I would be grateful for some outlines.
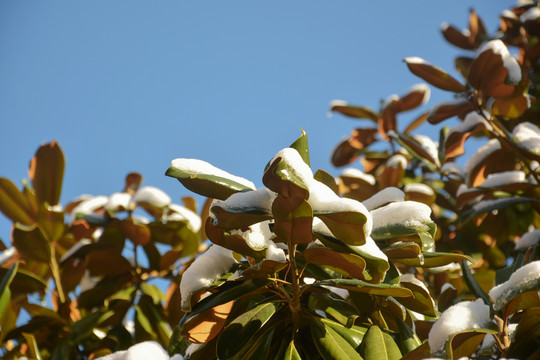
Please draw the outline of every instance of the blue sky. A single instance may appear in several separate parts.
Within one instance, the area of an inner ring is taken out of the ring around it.
[[[66,168],[61,203],[66,203],[80,194],[107,195],[122,189],[125,175],[132,171],[143,173],[145,185],[154,185],[164,190],[176,201],[191,194],[175,180],[163,175],[173,159],[179,157],[202,159],[233,174],[247,178],[260,185],[264,165],[280,149],[287,146],[300,135],[300,127],[307,131],[310,143],[312,168],[340,174],[328,161],[333,147],[355,127],[369,124],[336,115],[329,119],[327,112],[329,101],[342,99],[354,104],[365,104],[377,109],[381,100],[394,93],[403,94],[420,80],[409,72],[402,60],[409,56],[419,56],[457,76],[453,70],[453,57],[465,53],[446,43],[438,29],[444,20],[460,27],[467,27],[469,7],[475,7],[492,33],[498,27],[498,14],[515,2],[494,0],[468,1],[333,1],[307,0],[284,2],[256,1],[67,1],[3,0],[0,5],[0,175],[18,183],[27,176],[28,162],[41,143],[57,140],[66,155]],[[438,102],[450,98],[446,93],[434,90],[430,101],[425,107],[403,115],[403,125]],[[0,238],[7,244],[9,240],[9,221],[0,216]],[[424,126],[419,133],[435,136],[436,132]]]

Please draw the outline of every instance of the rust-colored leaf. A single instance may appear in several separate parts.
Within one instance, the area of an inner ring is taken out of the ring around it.
[[[472,63],[469,71],[468,78],[471,85],[482,92],[486,96],[492,96],[496,98],[509,96],[515,91],[515,86],[507,84],[505,81],[508,74],[508,70],[504,65],[502,56],[494,53],[490,48],[480,54]]]
[[[474,110],[474,105],[466,99],[459,99],[455,101],[443,102],[438,103],[429,113],[427,119],[429,123],[433,124],[437,124],[449,118],[456,116],[464,115]]]
[[[124,188],[122,192],[128,193],[133,196],[137,191],[141,184],[143,180],[143,179],[142,175],[136,172],[132,172],[127,175],[125,179],[125,184]]]
[[[371,277],[366,273],[364,271],[366,264],[365,260],[361,257],[357,255],[340,253],[328,248],[312,248],[306,250],[302,253],[308,263],[311,263],[323,266],[337,272],[342,275],[353,278],[371,280]]]
[[[190,342],[200,344],[208,342],[215,338],[220,333],[224,326],[233,306],[234,300],[207,310],[185,323],[182,328],[182,335],[186,337]]]
[[[102,250],[89,253],[86,257],[87,266],[91,276],[119,276],[131,272],[131,265],[129,261],[116,251],[108,250]]]
[[[361,119],[369,119],[373,121],[376,121],[379,115],[373,110],[368,107],[364,106],[358,106],[350,105],[343,101],[335,100],[330,103],[330,112],[337,112],[342,114],[346,116]]]
[[[410,71],[432,85],[443,90],[459,93],[467,91],[466,90],[465,86],[455,79],[445,71],[433,65],[418,57],[412,57],[404,59]]]
[[[239,235],[231,235],[227,234],[224,230],[216,226],[214,226],[211,218],[207,218],[205,225],[205,231],[208,237],[213,243],[234,251],[245,256],[250,256],[256,258],[261,258],[262,254],[256,251],[249,247],[243,237]]]
[[[37,216],[37,212],[31,207],[23,193],[7,178],[0,178],[0,211],[7,217],[14,222],[19,222],[25,225],[31,225],[35,223]]]
[[[519,94],[508,98],[496,98],[492,106],[492,114],[496,116],[501,116],[511,118],[518,118],[522,116],[528,108],[532,106],[532,103],[527,95],[523,94]]]
[[[312,240],[312,233],[313,211],[311,207],[307,201],[301,198],[290,198],[286,199],[279,195],[274,201],[272,208],[275,222],[274,227],[274,232],[279,240],[286,243],[292,242],[294,244],[309,244]]]
[[[378,131],[381,137],[385,140],[389,140],[388,132],[393,131],[391,130],[396,130],[397,126],[397,122],[396,113],[395,109],[391,106],[387,106],[382,112],[378,120]]]
[[[469,28],[470,34],[469,38],[471,43],[476,47],[480,45],[484,40],[486,36],[487,32],[484,24],[482,20],[475,11],[471,8],[469,18]]]
[[[445,24],[442,28],[441,31],[445,39],[450,43],[460,48],[467,50],[472,50],[476,48],[475,44],[472,43],[470,37],[465,35],[465,34],[454,26],[449,24]]]
[[[465,78],[469,77],[468,76],[470,66],[474,60],[474,58],[461,56],[462,57],[456,57],[454,62],[456,70]]]
[[[63,153],[56,141],[52,141],[51,143],[45,144],[39,147],[35,155],[31,160],[28,172],[37,198],[39,202],[46,202],[50,205],[54,205],[58,204],[60,197],[63,179],[65,161]]]
[[[121,225],[124,235],[134,243],[134,244],[144,246],[150,242],[151,234],[150,229],[147,225],[143,224],[137,224],[130,218],[121,221]]]
[[[404,131],[403,130],[404,134],[407,134],[413,130],[417,128],[425,122],[428,118],[428,116],[429,112],[425,112],[410,123]]]
[[[344,166],[353,162],[358,158],[359,154],[359,150],[351,145],[351,139],[352,138],[348,137],[338,144],[334,149],[331,156],[331,161],[334,166],[339,167]]]

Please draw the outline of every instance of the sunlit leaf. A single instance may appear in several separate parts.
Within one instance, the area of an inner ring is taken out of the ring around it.
[[[350,105],[345,102],[341,101],[333,101],[330,105],[330,111],[337,112],[349,117],[357,118],[362,119],[368,119],[373,121],[377,121],[379,115],[372,109],[366,106],[362,106]]]
[[[310,166],[309,150],[307,133],[302,129],[301,128],[302,134],[302,135],[290,145],[290,148],[297,150],[300,155],[305,163],[309,166]]]
[[[363,359],[350,344],[334,330],[325,324],[315,319],[310,318],[310,323],[311,335],[319,353],[325,360],[342,359]]]
[[[207,310],[199,314],[199,315],[184,323],[181,329],[182,333],[190,342],[197,343],[205,343],[216,337],[224,327],[230,312],[235,301],[231,301]]]
[[[540,307],[534,307],[526,310],[521,317],[515,333],[514,340],[511,344],[506,354],[507,357],[523,359],[528,358],[538,347],[538,339],[540,336]]]
[[[13,228],[12,236],[14,245],[19,253],[26,259],[41,262],[48,263],[51,258],[51,247],[40,228],[35,226],[28,227],[18,224],[16,224]]]
[[[59,202],[62,186],[65,162],[63,153],[57,142],[53,142],[45,144],[39,147],[30,163],[28,172],[37,198],[39,202],[46,202],[50,205],[55,205]]]
[[[331,297],[328,293],[317,293],[315,292],[310,294],[308,305],[311,310],[320,310],[325,312],[341,324],[349,328],[353,325],[355,319],[359,316],[354,307],[344,300]]]
[[[464,115],[474,110],[474,104],[467,99],[457,99],[457,100],[441,102],[435,105],[428,115],[427,121],[432,124],[437,124],[447,119],[455,116]]]
[[[14,263],[9,269],[6,274],[2,277],[2,281],[0,283],[0,314],[4,314],[4,312],[8,304],[11,297],[11,291],[9,287],[17,271],[19,263]]]
[[[360,348],[361,353],[366,360],[385,359],[401,359],[402,355],[398,346],[389,334],[381,330],[379,326],[375,325],[370,327],[365,335]]]
[[[19,222],[26,225],[32,225],[36,220],[37,216],[37,212],[32,208],[27,199],[9,179],[5,178],[0,178],[0,211],[7,217],[14,222]]]
[[[467,90],[463,85],[443,70],[431,64],[420,58],[412,57],[404,60],[411,72],[434,86],[444,90],[455,92],[463,92]]]
[[[317,283],[317,287],[322,285],[339,287],[350,291],[366,293],[374,295],[401,297],[412,297],[413,293],[409,289],[399,286],[381,283],[382,284],[373,284],[357,279],[333,279],[329,280],[324,280]]]
[[[446,354],[448,358],[453,359],[460,359],[464,357],[468,357],[472,355],[476,350],[486,335],[487,334],[497,334],[497,331],[488,329],[476,329],[472,330],[467,330],[456,333],[451,336],[446,345]]]

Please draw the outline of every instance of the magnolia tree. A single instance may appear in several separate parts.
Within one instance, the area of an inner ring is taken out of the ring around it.
[[[524,1],[501,14],[499,30],[490,36],[478,15],[471,10],[468,30],[443,24],[444,39],[467,53],[454,61],[464,80],[458,80],[426,60],[414,57],[404,59],[409,70],[432,86],[449,92],[449,99],[402,126],[403,113],[429,102],[430,87],[425,84],[415,85],[404,96],[391,95],[377,110],[336,100],[330,103],[330,110],[365,122],[336,146],[331,159],[336,167],[349,166],[336,178],[321,170],[311,170],[307,137],[304,132],[289,146],[272,155],[261,175],[263,188],[200,160],[176,158],[166,173],[190,190],[208,199],[199,212],[193,198],[183,198],[183,206],[171,203],[170,197],[155,187],[141,186],[141,175],[129,173],[122,192],[76,200],[62,208],[59,203],[64,163],[62,152],[55,142],[39,148],[29,167],[29,182],[20,191],[10,180],[0,179],[0,209],[13,223],[11,243],[0,258],[0,321],[4,359],[26,356],[31,358],[178,359],[383,359],[540,357],[540,148],[539,109],[534,100],[540,95],[540,7]],[[416,132],[425,121],[440,128],[439,138],[435,140]],[[481,146],[471,155],[465,151],[473,137]]]

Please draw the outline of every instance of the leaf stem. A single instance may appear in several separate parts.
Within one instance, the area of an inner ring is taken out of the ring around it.
[[[55,252],[55,248],[54,243],[52,247],[51,245],[51,256],[50,263],[49,263],[54,280],[58,294],[60,302],[60,303],[65,304],[66,300],[60,276],[58,264],[56,258]]]

